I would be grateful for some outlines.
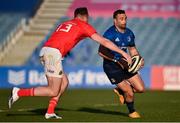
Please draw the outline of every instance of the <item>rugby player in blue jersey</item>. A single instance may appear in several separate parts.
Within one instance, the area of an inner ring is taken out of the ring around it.
[[[126,104],[129,111],[129,117],[134,118],[140,118],[140,114],[135,110],[134,105],[134,93],[136,92],[141,93],[145,91],[144,83],[142,79],[138,73],[129,73],[127,67],[125,67],[122,61],[123,56],[115,52],[108,49],[101,45],[100,44],[99,51],[99,55],[103,57],[103,65],[104,71],[108,77],[112,84],[117,86],[114,90],[114,91],[119,97],[120,103],[122,104]],[[140,55],[135,45],[135,37],[133,33],[130,29],[126,27],[127,22],[127,18],[126,14],[124,10],[118,10],[113,13],[113,17],[114,25],[109,28],[104,34],[104,37],[110,40],[115,44],[121,49],[126,52],[130,51],[128,53],[132,56],[136,55]],[[143,68],[144,64],[144,58],[143,61],[141,65]]]

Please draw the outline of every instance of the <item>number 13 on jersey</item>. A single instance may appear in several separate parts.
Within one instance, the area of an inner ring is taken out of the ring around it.
[[[62,31],[65,32],[69,32],[72,26],[72,24],[61,24],[56,30],[56,32]]]

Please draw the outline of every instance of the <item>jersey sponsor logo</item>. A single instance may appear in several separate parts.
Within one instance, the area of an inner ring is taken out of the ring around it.
[[[19,71],[9,70],[8,73],[8,82],[14,85],[20,85],[25,83],[25,74],[26,74],[24,70]]]
[[[117,37],[115,40],[115,42],[119,42],[121,40]]]
[[[54,70],[48,69],[47,68],[47,72],[52,73],[54,73]]]
[[[62,69],[59,73],[59,75],[62,75],[63,73]]]
[[[127,47],[120,47],[120,49],[126,51],[127,49]]]
[[[117,81],[113,78],[111,78],[111,82],[114,83]]]

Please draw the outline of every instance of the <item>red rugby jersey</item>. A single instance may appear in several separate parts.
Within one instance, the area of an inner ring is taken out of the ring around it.
[[[45,42],[44,47],[50,47],[58,49],[61,53],[63,57],[81,40],[87,37],[89,37],[95,33],[96,33],[96,31],[92,26],[85,22],[81,20],[76,18],[65,22],[59,25],[55,31],[52,34],[49,39]]]

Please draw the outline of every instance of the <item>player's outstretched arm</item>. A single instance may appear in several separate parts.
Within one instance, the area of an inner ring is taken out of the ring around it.
[[[111,61],[114,61],[115,63],[114,56],[110,51],[110,50],[102,45],[99,46],[98,54],[102,57]]]
[[[99,47],[98,54],[105,59],[112,61],[118,64],[119,66],[120,64],[120,67],[124,69],[128,69],[129,67],[127,61],[128,60],[126,60],[123,58],[122,58],[118,60],[114,59],[114,56],[109,49],[101,45]]]
[[[119,48],[113,43],[109,40],[103,37],[96,33],[92,35],[91,38],[105,47],[107,47],[109,49],[119,53],[120,54],[127,59],[128,63],[129,64],[133,63],[132,62],[130,55],[129,55],[125,52]]]

